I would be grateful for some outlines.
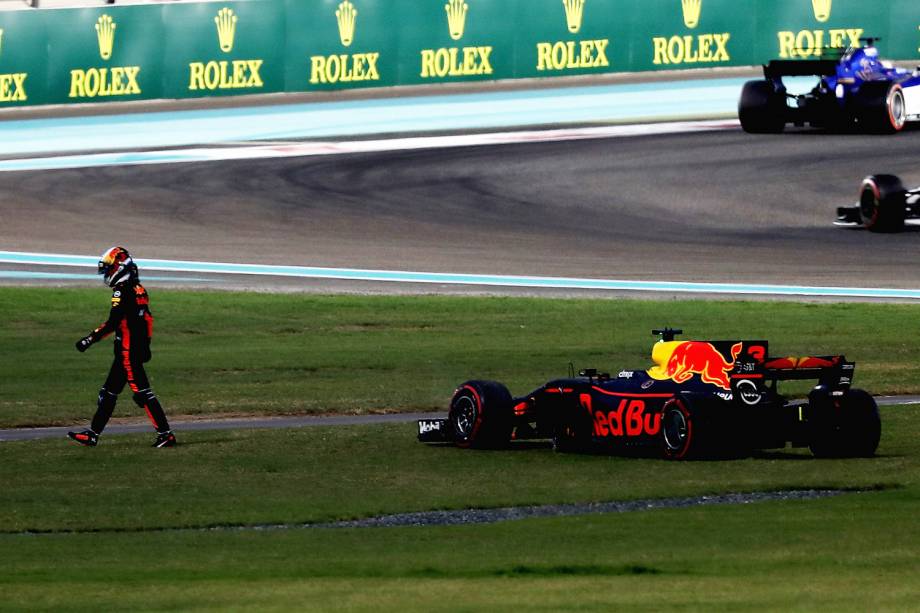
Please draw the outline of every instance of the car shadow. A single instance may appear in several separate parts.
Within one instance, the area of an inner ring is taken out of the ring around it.
[[[895,134],[890,134],[867,131],[858,129],[858,127],[848,128],[835,128],[787,125],[783,132],[783,135],[813,136],[877,136],[881,138],[896,136]],[[904,126],[900,132],[902,134],[907,133],[920,132],[920,122],[909,122]]]

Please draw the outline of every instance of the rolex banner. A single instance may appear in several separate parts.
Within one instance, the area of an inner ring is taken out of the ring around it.
[[[352,0],[292,0],[287,3],[285,36],[287,42],[284,71],[285,82],[289,91],[328,90],[398,84],[399,56],[396,33],[392,28],[402,20],[394,16],[391,2]]]
[[[111,5],[82,9],[27,9],[0,11],[0,107],[28,105],[338,90],[371,87],[756,65],[775,58],[806,59],[834,57],[835,51],[875,36],[882,56],[898,60],[920,59],[920,0],[877,0],[867,12],[865,0],[519,0],[238,0],[231,2],[192,2],[134,5]]]
[[[165,37],[160,8],[150,6],[116,7],[104,11],[84,10],[55,11],[44,25],[49,38],[44,48],[47,57],[46,74],[32,74],[32,84],[35,94],[43,97],[45,103],[94,102],[158,98],[162,97],[160,66],[161,45]]]
[[[899,22],[908,17],[915,33],[920,22],[920,2],[905,3],[895,10],[896,1],[869,5],[864,2],[849,0],[812,0],[797,2],[786,1],[778,2],[773,10],[763,12],[759,20],[760,35],[754,40],[754,50],[757,58],[806,59],[816,59],[826,57],[831,50],[859,44],[859,38],[870,37],[881,38],[878,45],[881,56],[895,59],[910,59],[918,57],[916,45],[899,47],[893,39],[896,33],[908,31],[907,22]],[[876,5],[883,10],[873,10]]]
[[[45,81],[47,77],[47,58],[44,54],[45,45],[48,38],[44,20],[36,19],[33,11],[0,11],[0,107],[19,106],[45,103]]]
[[[435,2],[404,0],[393,4],[408,12],[404,18],[391,22],[398,28],[396,34],[401,62],[399,73],[400,83],[413,84],[500,79],[515,75],[515,37],[509,34],[509,26],[514,23],[519,2],[509,3],[516,12],[509,16],[506,12],[510,5],[499,2],[482,2],[470,4],[468,0],[446,0]]]
[[[178,98],[271,93],[285,90],[284,73],[286,38],[284,4],[272,1],[252,0],[224,3],[180,3],[163,5],[161,11],[166,37],[160,42],[161,52],[158,58],[164,98]]]
[[[639,3],[628,3],[621,0],[537,0],[530,4],[529,10],[535,18],[530,28],[522,29],[515,34],[516,63],[515,74],[521,77],[544,77],[626,71],[631,64],[630,37],[640,11],[636,8]]]

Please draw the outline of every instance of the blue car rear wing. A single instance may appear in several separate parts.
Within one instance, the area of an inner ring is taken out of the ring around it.
[[[840,63],[836,60],[773,60],[763,67],[765,78],[770,79],[786,76],[832,76],[837,74],[837,68]]]

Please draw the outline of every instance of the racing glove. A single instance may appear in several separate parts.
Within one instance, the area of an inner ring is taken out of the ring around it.
[[[83,338],[76,342],[75,345],[76,349],[81,353],[86,351],[93,343],[93,339],[91,335]]]

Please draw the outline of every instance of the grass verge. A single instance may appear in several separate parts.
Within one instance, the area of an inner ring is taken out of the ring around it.
[[[883,407],[883,436],[877,459],[815,460],[806,452],[787,450],[736,461],[679,463],[603,456],[555,455],[545,446],[525,444],[505,452],[476,452],[417,444],[412,425],[180,433],[182,446],[169,450],[150,450],[148,435],[105,436],[97,449],[80,448],[63,439],[0,443],[0,610],[216,610],[489,611],[517,608],[539,611],[777,610],[898,611],[915,608],[920,592],[916,511],[920,502],[920,408]],[[171,414],[278,413],[440,408],[456,383],[472,376],[500,379],[520,393],[566,371],[567,362],[613,370],[647,364],[651,327],[682,326],[694,338],[767,337],[776,355],[843,352],[858,362],[857,383],[875,393],[917,393],[920,383],[910,331],[920,323],[917,307],[899,305],[513,299],[283,296],[155,291],[152,304],[159,321],[152,377]],[[82,356],[71,345],[104,315],[107,299],[102,291],[0,288],[0,425],[67,423],[87,418],[112,355],[105,344]],[[204,530],[199,528],[327,521],[406,511],[651,498],[796,488],[853,488],[873,491],[821,500],[528,520],[490,525],[371,529]],[[137,413],[124,398],[117,414]]]
[[[522,445],[507,452],[478,452],[416,444],[411,425],[188,433],[178,449],[152,450],[140,435],[111,436],[93,450],[60,439],[0,444],[0,549],[0,609],[104,609],[425,610],[491,610],[522,606],[536,610],[680,609],[685,610],[901,610],[912,607],[920,593],[916,552],[920,544],[915,518],[920,492],[920,407],[883,408],[885,430],[877,459],[814,460],[805,452],[788,450],[737,461],[676,463],[654,460],[553,454],[546,446]],[[198,527],[307,522],[360,517],[398,511],[630,499],[742,491],[822,487],[871,488],[888,488],[821,500],[529,520],[488,525],[386,529],[169,530]]]
[[[920,366],[912,336],[903,332],[920,327],[920,309],[912,305],[620,300],[575,300],[520,298],[271,295],[250,293],[153,291],[152,308],[158,319],[153,360],[147,367],[154,386],[171,415],[274,414],[442,409],[455,385],[471,377],[503,380],[515,394],[524,394],[551,378],[566,374],[569,364],[612,371],[649,366],[652,327],[681,326],[690,338],[765,338],[776,355],[843,353],[857,361],[857,384],[874,393],[920,393]],[[106,340],[82,355],[73,350],[73,342],[97,325],[107,313],[108,296],[100,289],[0,288],[0,374],[0,427],[77,423],[93,414],[96,394],[111,362],[111,346]],[[126,395],[115,416],[140,415]]]

